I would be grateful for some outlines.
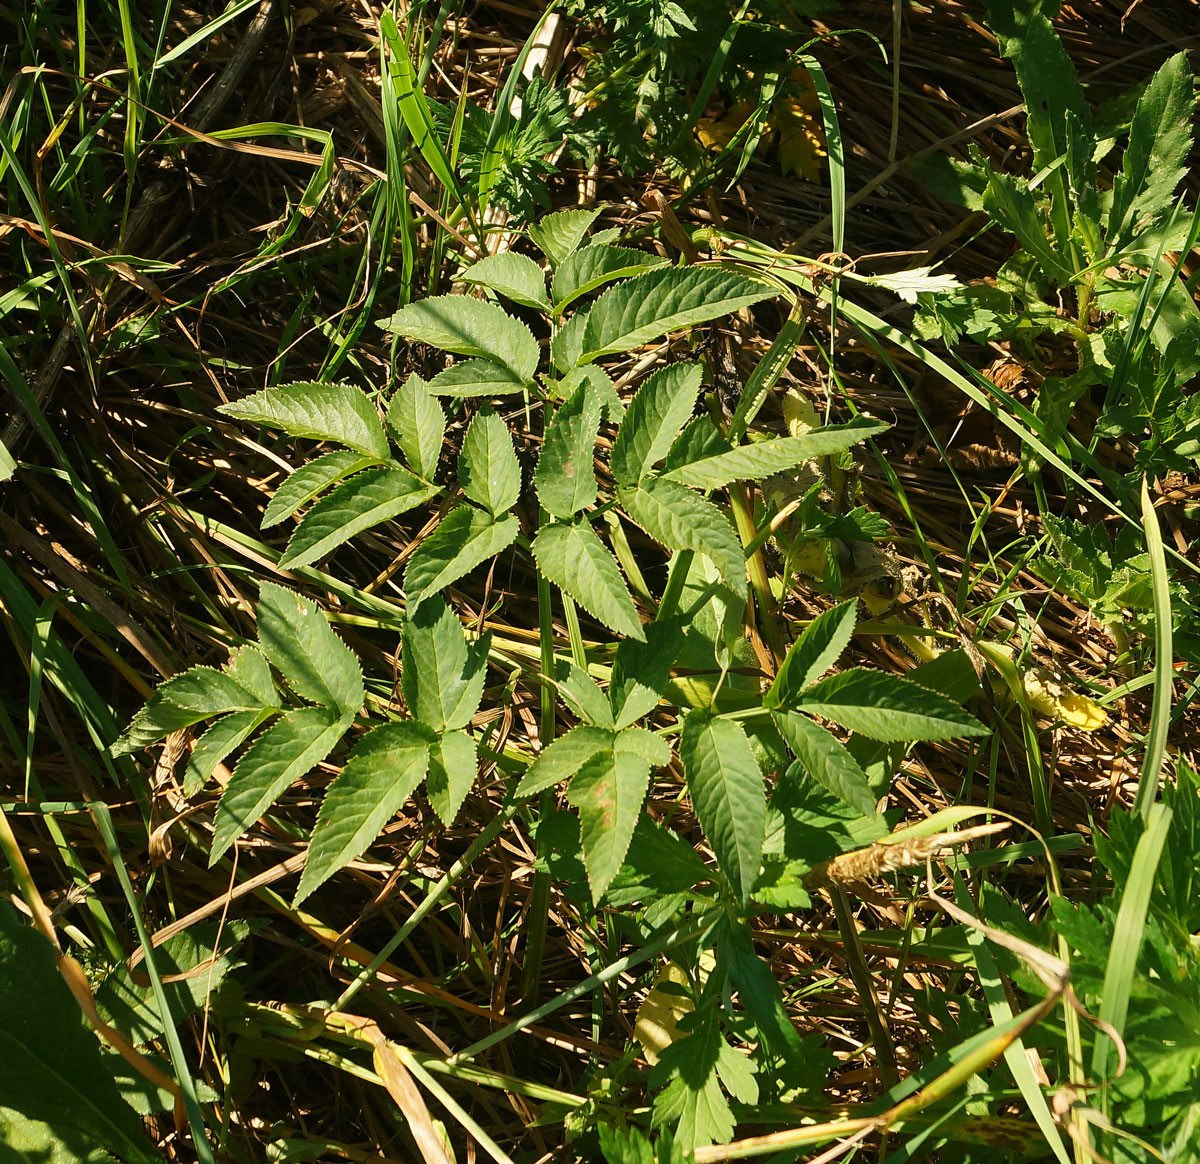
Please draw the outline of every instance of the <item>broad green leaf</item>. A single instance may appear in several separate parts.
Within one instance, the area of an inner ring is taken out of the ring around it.
[[[344,383],[298,382],[263,390],[242,400],[219,406],[217,411],[234,418],[280,429],[291,436],[336,442],[381,461],[389,457],[388,442],[374,404],[360,389]]]
[[[524,392],[528,386],[527,382],[514,374],[507,366],[484,359],[469,359],[452,365],[434,377],[428,384],[429,391],[435,395],[448,396],[460,398],[501,396]]]
[[[210,866],[215,865],[234,842],[262,815],[284,790],[304,776],[329,755],[351,724],[354,712],[340,715],[330,707],[298,709],[279,719],[253,741],[242,755],[218,804],[209,859]]]
[[[886,673],[855,668],[823,679],[803,692],[795,702],[794,709],[822,716],[870,738],[883,741],[938,740],[962,736],[975,737],[990,735],[989,729],[947,697],[927,688]]]
[[[426,794],[435,812],[445,827],[452,826],[477,774],[477,756],[475,741],[463,731],[455,730],[441,735],[430,747],[428,776],[426,782]]]
[[[461,506],[448,514],[433,533],[420,544],[410,560],[405,573],[405,592],[410,611],[415,609],[424,599],[461,578],[477,566],[507,548],[517,537],[519,525],[515,516],[508,514],[498,519],[470,506]]]
[[[439,460],[445,435],[446,419],[441,405],[431,393],[427,384],[414,372],[393,395],[388,405],[386,416],[387,424],[410,467],[425,479],[433,479]]]
[[[762,282],[716,266],[692,266],[683,268],[663,267],[626,281],[605,292],[590,308],[582,340],[582,353],[578,363],[590,363],[605,355],[629,351],[672,331],[711,320],[775,295],[776,291]]]
[[[267,507],[261,522],[261,528],[266,529],[285,519],[326,489],[358,471],[378,463],[378,459],[349,450],[338,450],[319,457],[296,470],[279,486]]]
[[[522,383],[530,383],[537,367],[539,354],[537,341],[525,325],[498,305],[463,295],[441,295],[407,305],[378,325],[388,331],[459,355],[482,358],[503,365]]]
[[[629,516],[657,541],[671,550],[692,550],[711,557],[726,583],[735,594],[743,594],[746,588],[744,555],[729,518],[712,503],[673,481],[655,479],[646,481],[639,487],[618,490],[619,499]]]
[[[624,861],[648,788],[651,761],[645,756],[646,742],[636,736],[648,737],[659,745],[659,764],[669,762],[670,748],[656,737],[636,729],[616,736],[611,748],[601,752],[581,766],[568,787],[567,799],[579,810],[583,857],[593,901],[598,903]]]
[[[840,799],[867,817],[875,814],[877,797],[872,793],[865,773],[853,756],[830,733],[806,716],[796,712],[774,711],[773,718],[777,728],[805,772]]]
[[[712,717],[704,711],[691,711],[684,720],[679,747],[694,808],[724,874],[741,902],[747,901],[759,871],[766,814],[766,803],[762,774],[743,728],[735,721]]]
[[[590,725],[579,725],[549,744],[528,767],[517,789],[517,796],[532,796],[561,782],[570,780],[583,765],[604,751],[611,751],[617,734],[612,730]]]
[[[401,687],[410,715],[439,733],[468,725],[480,706],[486,673],[486,662],[491,639],[489,632],[471,646],[466,643],[462,626],[454,612],[439,598],[431,598],[409,614],[403,631]]]
[[[457,281],[486,287],[521,305],[543,312],[550,312],[550,303],[546,294],[545,276],[538,264],[527,256],[511,251],[485,256],[457,277]]]
[[[565,209],[545,216],[536,224],[528,228],[528,237],[548,258],[552,267],[556,267],[579,246],[591,225],[601,212],[602,208],[589,209]]]
[[[653,465],[667,455],[677,434],[692,415],[703,375],[699,365],[677,363],[659,369],[643,383],[630,404],[614,442],[610,462],[613,477],[620,485],[635,485],[641,481]]]
[[[463,494],[495,515],[505,512],[516,503],[520,496],[521,473],[510,434],[501,419],[492,412],[480,412],[473,419],[467,429],[458,463],[459,481]]]
[[[643,625],[644,641],[628,637],[619,644],[615,655],[609,691],[609,699],[617,728],[623,728],[657,708],[669,681],[671,669],[684,643],[685,626],[682,619],[674,618]]]
[[[539,570],[546,579],[558,586],[603,624],[618,633],[640,639],[644,636],[642,626],[616,560],[588,523],[570,524],[554,523],[543,527],[534,540],[532,548]]]
[[[598,726],[612,728],[613,717],[608,698],[593,678],[569,659],[557,659],[555,670],[555,685],[572,712],[582,720]],[[635,641],[626,637],[622,643]]]
[[[1073,273],[1066,260],[1058,252],[1047,236],[1047,227],[1027,181],[993,171],[983,198],[984,209],[999,224],[1017,237],[1024,249],[1034,256],[1042,271],[1061,285],[1069,284]]]
[[[547,388],[560,399],[567,399],[585,382],[590,386],[590,390],[599,402],[605,419],[611,423],[617,423],[622,419],[625,410],[611,377],[605,370],[595,365],[591,365],[584,367],[573,367],[566,371],[558,381],[547,380]]]
[[[794,703],[801,693],[832,667],[850,642],[856,620],[857,600],[850,600],[822,614],[812,621],[790,649],[771,686],[763,698],[763,706],[770,708],[786,707]]]
[[[352,715],[360,710],[364,698],[361,672],[356,657],[331,628],[323,613],[309,599],[273,583],[262,582],[258,610],[258,636],[263,652],[300,698]]]
[[[654,1098],[653,1123],[675,1125],[675,1142],[685,1153],[714,1142],[725,1143],[732,1139],[736,1125],[729,1103],[722,1090],[719,1070],[725,1045],[718,1024],[716,1006],[707,1006],[695,1011],[680,1022],[680,1028],[690,1027],[688,1036],[666,1046],[650,1075],[651,1087],[659,1086],[669,1078],[669,1083]]]
[[[738,480],[761,480],[777,473],[791,470],[816,457],[829,456],[847,449],[867,438],[886,431],[889,426],[857,418],[848,424],[815,429],[801,436],[792,436],[742,445],[727,451],[671,469],[664,477],[692,487],[707,490],[718,489]]]
[[[191,795],[206,783],[220,763],[245,742],[273,712],[249,710],[230,713],[212,724],[195,743],[189,756],[183,781],[183,791],[185,796]]]
[[[601,420],[601,402],[589,380],[581,381],[571,397],[559,406],[546,430],[534,477],[537,494],[541,505],[553,516],[568,519],[596,501],[597,489],[594,467],[595,444]]]
[[[406,802],[426,775],[430,748],[435,736],[424,725],[410,721],[385,723],[366,734],[353,749],[342,772],[328,787],[313,831],[306,864],[292,905],[297,905],[326,880],[367,848],[395,813]]]
[[[551,342],[551,359],[556,369],[563,373],[568,373],[582,363],[583,344],[588,312],[586,308],[577,311],[559,328],[554,332]]]
[[[606,283],[636,275],[651,268],[663,266],[668,260],[657,255],[629,248],[593,244],[574,251],[555,270],[552,283],[553,312],[559,316],[572,301],[597,289]]]
[[[152,1164],[162,1158],[146,1138],[140,1119],[119,1093],[94,1034],[85,1027],[80,1008],[57,969],[52,944],[26,922],[10,903],[0,901],[0,1091],[5,1105],[32,1119],[44,1122],[82,1156],[100,1147],[137,1164]]]
[[[315,504],[301,519],[279,561],[280,568],[296,568],[308,565],[322,558],[358,534],[412,509],[433,497],[439,490],[401,468],[377,467],[352,476]]]

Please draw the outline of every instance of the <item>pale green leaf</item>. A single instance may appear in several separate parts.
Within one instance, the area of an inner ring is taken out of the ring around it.
[[[588,209],[576,209],[572,208],[555,212],[545,216],[536,224],[528,228],[528,237],[549,259],[552,267],[556,267],[579,246],[591,225],[600,214],[602,208]]]
[[[433,497],[439,490],[400,468],[378,467],[353,475],[312,506],[301,519],[279,561],[280,568],[299,568],[319,560],[358,534],[412,509]]]
[[[821,716],[870,738],[887,742],[987,736],[991,731],[949,698],[930,689],[886,673],[856,668],[823,679],[800,694],[793,708]]]
[[[713,504],[673,481],[656,479],[645,481],[640,487],[619,490],[619,499],[629,516],[657,541],[671,550],[692,550],[706,555],[712,559],[725,582],[735,594],[744,594],[746,587],[744,555],[729,518]]]
[[[458,465],[459,481],[463,494],[495,515],[505,512],[516,503],[520,495],[521,473],[510,434],[501,419],[492,412],[479,412],[471,421],[464,439]]]
[[[277,692],[267,659],[258,648],[247,644],[234,649],[224,669],[236,682],[256,696],[264,707],[274,706],[277,701]]]
[[[559,328],[554,332],[551,342],[551,358],[554,365],[560,372],[567,373],[576,368],[582,361],[584,334],[587,322],[588,310],[582,309],[577,311]]]
[[[403,632],[401,688],[409,713],[438,733],[468,725],[480,706],[486,673],[486,662],[491,639],[490,632],[468,647],[459,618],[440,598],[429,598],[408,615]]]
[[[258,611],[258,636],[263,652],[300,698],[353,715],[361,708],[364,697],[361,672],[356,657],[330,627],[324,615],[312,601],[286,588],[265,581],[261,584]]]
[[[622,418],[625,411],[611,376],[603,369],[595,365],[590,365],[583,367],[573,367],[566,371],[558,381],[548,381],[547,387],[561,399],[569,398],[584,382],[589,383],[591,391],[599,401],[605,419],[611,423],[618,423]]]
[[[530,383],[537,368],[539,353],[537,341],[525,325],[498,305],[463,295],[441,295],[407,305],[378,325],[388,331],[459,355],[483,358],[505,366],[521,383]]]
[[[461,506],[448,514],[434,531],[420,544],[410,560],[405,573],[405,594],[411,610],[427,597],[456,581],[480,564],[504,550],[516,539],[520,526],[515,516],[508,514],[498,519],[470,506]]]
[[[558,408],[546,430],[534,477],[538,498],[545,510],[556,517],[569,518],[593,503],[597,495],[594,461],[595,444],[601,420],[601,402],[591,382],[584,378],[569,398]]]
[[[538,264],[528,257],[512,250],[483,257],[457,277],[458,281],[489,288],[514,302],[539,311],[549,312],[550,304],[546,294],[545,276]]]
[[[777,711],[773,713],[774,722],[805,773],[844,802],[866,817],[875,814],[877,797],[872,793],[863,769],[845,747],[827,731],[806,716],[795,712]]]
[[[698,364],[675,363],[659,369],[643,383],[631,402],[614,441],[610,463],[614,479],[621,485],[636,485],[653,465],[667,455],[677,434],[692,415],[703,375]]]
[[[335,442],[381,461],[389,457],[388,442],[373,402],[358,388],[342,383],[297,382],[282,386],[266,389],[244,399],[219,406],[218,411],[231,417],[282,430],[292,436]]]
[[[426,774],[430,747],[435,737],[429,729],[418,723],[407,721],[382,724],[363,737],[352,751],[343,770],[327,789],[312,835],[305,867],[292,905],[298,905],[322,883],[366,849],[401,806],[406,803]]]
[[[616,727],[623,728],[655,709],[658,705],[670,679],[671,669],[684,644],[685,627],[682,618],[663,619],[645,625],[643,642],[627,636],[619,645],[614,659],[609,692],[609,696]]]
[[[589,725],[578,725],[548,745],[529,766],[517,788],[517,796],[532,796],[558,783],[570,780],[581,767],[598,754],[612,749],[617,734],[610,729]]]
[[[410,467],[425,479],[432,479],[437,467],[445,435],[446,419],[443,409],[422,379],[413,373],[391,397],[386,414],[387,424]]]
[[[801,693],[832,667],[850,642],[856,620],[857,600],[850,600],[815,618],[790,649],[771,686],[763,698],[763,705],[770,708],[786,707],[794,703]]]
[[[679,747],[694,808],[721,868],[741,902],[747,901],[759,871],[766,815],[766,802],[762,774],[743,728],[733,720],[710,717],[706,712],[692,711],[685,717]]]
[[[524,392],[528,386],[527,382],[514,374],[507,366],[484,359],[469,359],[452,365],[435,376],[428,384],[429,391],[435,395],[461,398],[502,396]]]
[[[285,519],[326,489],[358,471],[378,463],[377,458],[349,450],[337,450],[319,457],[296,470],[279,486],[267,507],[261,522],[261,528],[266,529]]]
[[[608,698],[591,676],[569,659],[557,659],[555,671],[555,684],[564,701],[573,713],[583,721],[602,727],[613,727],[613,717]],[[628,638],[624,638],[623,643],[634,642]]]
[[[574,300],[595,290],[609,282],[633,276],[655,267],[663,266],[668,260],[657,255],[629,248],[593,244],[574,251],[556,268],[552,282],[553,312],[560,315]]]
[[[776,291],[761,281],[715,266],[692,266],[683,268],[665,267],[652,270],[606,291],[590,308],[582,340],[582,353],[577,363],[589,363],[605,355],[626,352],[658,338],[668,332],[711,320],[775,295]]]
[[[542,528],[531,546],[539,569],[546,579],[557,585],[603,624],[618,633],[639,639],[643,637],[642,626],[616,560],[587,523],[575,524],[553,523]]]
[[[836,454],[867,438],[886,431],[889,426],[859,418],[849,423],[815,429],[805,434],[746,444],[675,468],[665,474],[665,478],[696,488],[708,490],[717,489],[739,480],[761,480],[777,473],[792,470],[813,458]]]
[[[183,791],[185,796],[191,795],[206,783],[220,763],[245,742],[273,712],[249,710],[230,713],[212,724],[195,743],[189,756],[183,781]]]
[[[426,793],[432,807],[444,826],[452,826],[464,801],[474,782],[478,765],[475,741],[462,730],[447,731],[431,745],[429,757],[429,771],[426,782]]]
[[[234,842],[260,817],[285,789],[303,777],[326,758],[352,723],[353,712],[340,716],[331,707],[297,709],[278,720],[254,740],[242,755],[218,804],[209,856],[209,866],[215,865]]]

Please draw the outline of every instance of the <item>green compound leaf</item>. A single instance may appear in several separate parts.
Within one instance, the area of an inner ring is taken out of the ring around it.
[[[477,752],[474,740],[464,732],[456,730],[444,734],[430,747],[429,770],[426,782],[426,793],[432,807],[445,827],[452,826],[477,774]]]
[[[308,856],[293,905],[297,905],[317,887],[367,848],[394,814],[406,802],[426,775],[430,748],[436,737],[423,724],[410,721],[383,724],[370,732],[354,747],[341,774],[332,782],[325,795],[311,839]]]
[[[579,725],[554,741],[540,753],[526,771],[517,789],[517,796],[532,796],[561,782],[570,780],[583,765],[602,752],[612,749],[616,734],[613,730],[589,725]]]
[[[352,723],[353,713],[341,715],[329,707],[299,709],[287,714],[255,739],[241,757],[218,805],[210,854],[210,867],[216,863],[236,840],[252,825],[286,788],[304,776],[325,759]]]
[[[279,561],[280,568],[296,568],[308,565],[322,558],[358,534],[412,509],[428,500],[438,492],[438,488],[423,481],[401,468],[377,467],[352,476],[315,504],[301,519]]]
[[[470,359],[453,365],[437,375],[428,383],[429,390],[436,395],[461,398],[502,396],[524,392],[528,386],[527,382],[515,375],[507,366],[484,359]]]
[[[590,363],[605,355],[629,351],[674,330],[708,321],[775,295],[776,291],[762,282],[722,268],[690,266],[685,268],[663,267],[626,281],[605,292],[590,308],[582,339],[582,353],[578,363]]]
[[[538,498],[544,508],[555,517],[569,518],[591,505],[596,500],[597,488],[594,467],[595,442],[599,432],[602,407],[599,395],[591,381],[584,377],[570,397],[556,411],[546,430],[534,477]]]
[[[832,667],[850,642],[856,621],[857,600],[853,599],[823,613],[812,621],[790,649],[771,686],[763,698],[763,706],[770,708],[788,707],[800,694]]]
[[[348,450],[338,450],[319,457],[293,472],[279,487],[269,502],[261,522],[261,528],[266,529],[287,518],[326,489],[353,474],[378,463],[377,458]]]
[[[582,361],[584,331],[589,311],[585,308],[577,311],[553,334],[551,342],[551,358],[555,368],[565,374],[576,368]]]
[[[631,724],[657,707],[670,680],[671,669],[683,648],[686,626],[681,618],[660,619],[643,626],[644,642],[627,636],[618,646],[614,659],[609,690],[609,697],[616,728],[622,728]]]
[[[822,716],[872,739],[889,742],[987,736],[992,731],[947,697],[913,682],[882,672],[859,669],[852,669],[824,679],[804,691],[795,702],[794,709]]]
[[[477,566],[507,548],[517,537],[519,524],[515,516],[508,514],[498,519],[472,507],[462,506],[450,512],[431,535],[423,541],[414,553],[405,572],[405,591],[410,610],[414,610],[423,600],[462,577]]]
[[[567,209],[547,215],[528,229],[528,237],[548,258],[552,267],[556,267],[579,246],[592,224],[601,212],[601,208],[587,210],[579,209]]]
[[[361,672],[356,657],[330,627],[326,618],[313,602],[293,591],[269,582],[261,584],[258,611],[258,633],[263,652],[299,697],[352,716],[361,708],[364,698]]]
[[[602,623],[617,633],[640,639],[644,637],[642,626],[616,560],[603,544],[590,525],[553,523],[544,527],[534,540],[532,548],[539,570],[545,578],[559,587]]]
[[[671,550],[692,550],[711,557],[726,584],[737,594],[745,594],[746,576],[743,551],[729,519],[715,505],[673,481],[652,479],[635,488],[619,489],[618,497],[629,516],[653,538]]]
[[[545,276],[538,264],[525,255],[510,251],[485,256],[458,276],[456,281],[487,287],[514,302],[541,312],[549,312],[550,304],[546,292]]]
[[[573,252],[556,268],[552,282],[553,312],[558,316],[576,299],[597,289],[606,283],[640,274],[649,269],[665,265],[668,260],[657,255],[630,248],[593,244]]]
[[[478,413],[468,426],[458,464],[460,485],[465,496],[497,515],[511,508],[520,497],[521,474],[510,434],[502,421],[493,412]]]
[[[815,429],[806,434],[747,444],[671,469],[664,477],[692,487],[707,490],[718,489],[738,480],[761,480],[777,473],[791,470],[816,457],[829,456],[845,450],[867,438],[886,431],[889,426],[858,418],[851,423]]]
[[[613,445],[610,463],[614,478],[620,485],[637,485],[653,465],[667,455],[675,438],[693,413],[703,374],[698,364],[671,364],[655,372],[641,386],[630,404]]]
[[[874,816],[878,798],[872,793],[865,773],[853,756],[828,732],[806,716],[795,712],[777,711],[772,714],[777,728],[805,772],[841,800],[865,816]]]
[[[537,342],[526,326],[498,305],[461,295],[441,295],[405,306],[378,326],[411,340],[424,343],[456,354],[485,359],[504,366],[523,384],[531,381],[538,364],[539,350]]]
[[[745,732],[736,721],[712,717],[704,711],[691,711],[684,720],[679,749],[695,811],[722,869],[735,893],[743,903],[748,900],[759,871],[766,814],[766,802],[761,771]]]
[[[437,467],[445,435],[446,419],[443,409],[422,379],[413,373],[393,395],[389,403],[386,416],[387,424],[410,467],[425,479],[432,479]]]
[[[379,461],[389,458],[388,442],[374,404],[360,389],[343,383],[297,382],[283,386],[266,389],[242,400],[219,406],[217,411],[234,418],[280,429],[291,436],[336,442]]]
[[[220,763],[245,742],[273,712],[250,710],[230,713],[212,724],[195,743],[189,756],[183,783],[184,796],[191,795],[206,783]]]
[[[145,1137],[141,1119],[122,1097],[95,1037],[84,1025],[80,1009],[56,967],[53,946],[24,921],[12,905],[0,901],[0,1091],[4,1104],[30,1119],[47,1123],[61,1140],[87,1159],[96,1148],[106,1149],[122,1159],[144,1164],[152,1164],[162,1158]],[[18,1157],[10,1144],[7,1159],[42,1160],[43,1155]]]
[[[462,626],[454,612],[440,598],[429,598],[409,615],[403,630],[401,688],[409,713],[438,733],[468,725],[480,706],[486,673],[486,662],[491,640],[490,632],[468,647]]]

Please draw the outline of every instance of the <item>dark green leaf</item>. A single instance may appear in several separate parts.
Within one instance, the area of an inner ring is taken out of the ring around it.
[[[434,810],[443,824],[448,828],[453,824],[463,803],[473,784],[477,773],[477,756],[475,741],[463,731],[455,730],[444,733],[431,745],[429,757],[429,771],[426,782],[426,793]]]
[[[348,450],[338,450],[317,458],[294,472],[279,486],[267,507],[261,522],[261,528],[265,529],[282,521],[326,489],[354,473],[377,463],[377,458]]]
[[[619,645],[615,655],[609,691],[609,697],[616,726],[622,728],[631,724],[657,707],[669,682],[671,669],[683,645],[685,629],[682,619],[675,618],[646,624],[643,628],[644,641],[626,637]]]
[[[427,384],[414,373],[405,382],[391,397],[386,414],[387,424],[410,467],[424,478],[432,479],[437,467],[444,439],[446,420],[442,407],[430,392]]]
[[[572,209],[563,210],[547,215],[528,229],[528,237],[549,259],[552,267],[556,267],[579,246],[591,225],[601,212],[601,208],[589,209]]]
[[[441,599],[435,597],[427,600],[407,618],[403,634],[401,687],[408,710],[417,719],[439,733],[466,726],[477,712],[482,697],[491,632],[469,647],[465,640],[462,627],[456,615]]]
[[[601,418],[601,402],[591,382],[584,378],[573,393],[556,411],[546,430],[535,473],[535,484],[539,500],[544,508],[555,517],[569,518],[591,505],[596,500],[597,490],[594,463],[595,445]]]
[[[515,504],[520,497],[521,475],[511,437],[505,425],[493,412],[483,412],[476,415],[468,427],[459,461],[459,481],[464,494],[494,515],[505,512]]]
[[[570,780],[583,765],[602,752],[611,750],[617,735],[613,730],[589,725],[579,725],[554,741],[536,757],[525,773],[517,789],[518,796],[530,796],[561,782]]]
[[[648,269],[664,265],[668,261],[657,255],[628,248],[593,244],[574,251],[556,268],[552,282],[553,311],[560,315],[574,300],[595,290],[609,282],[638,274]]]
[[[508,547],[517,537],[519,526],[516,518],[509,513],[497,520],[487,514],[468,506],[461,506],[448,514],[433,533],[422,542],[412,556],[405,573],[405,592],[411,611],[424,599],[454,582],[482,563]]]
[[[550,304],[546,294],[545,276],[538,264],[528,257],[513,251],[506,251],[483,257],[458,276],[458,281],[490,288],[514,302],[539,311],[549,312]]]
[[[865,773],[851,754],[827,731],[806,716],[796,712],[774,711],[773,718],[782,736],[805,772],[839,798],[866,816],[875,815],[877,798],[871,791]]]
[[[529,385],[504,365],[484,359],[468,359],[452,365],[434,377],[427,386],[432,394],[459,398],[478,397],[493,397],[524,392]]]
[[[772,708],[787,707],[808,687],[832,667],[850,642],[856,620],[857,600],[852,600],[823,613],[813,620],[790,649],[771,686],[763,698],[764,706]]]
[[[692,414],[701,382],[701,368],[695,364],[671,364],[655,372],[642,384],[630,405],[614,442],[610,461],[612,473],[618,484],[631,486],[639,483],[655,463],[667,455],[677,434]]]

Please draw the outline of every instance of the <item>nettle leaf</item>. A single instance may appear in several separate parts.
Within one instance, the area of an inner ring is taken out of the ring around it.
[[[780,733],[805,772],[833,794],[865,816],[874,816],[878,797],[872,793],[866,774],[850,752],[826,730],[804,715],[795,712],[775,711],[772,716]]]
[[[580,382],[573,393],[556,411],[546,430],[534,477],[537,494],[542,507],[554,517],[569,518],[591,505],[596,500],[597,488],[594,467],[594,451],[601,420],[601,402],[591,382],[585,379]]]
[[[462,295],[441,295],[404,306],[389,319],[379,322],[380,327],[413,341],[422,342],[456,354],[486,359],[508,368],[516,379],[526,384],[531,381],[538,365],[539,351],[537,342],[527,327],[496,304]]]
[[[465,495],[495,515],[505,512],[516,503],[520,495],[521,473],[510,434],[501,419],[490,411],[476,414],[468,427],[458,464],[460,486]]]
[[[452,365],[434,377],[429,383],[429,390],[432,394],[460,398],[501,396],[524,392],[528,386],[527,382],[519,377],[506,366],[486,359],[470,359]]]
[[[554,365],[560,372],[567,373],[582,363],[584,330],[587,322],[588,309],[579,309],[552,335],[551,346],[551,358]]]
[[[311,600],[271,582],[262,582],[257,617],[259,642],[267,657],[299,697],[353,716],[362,707],[364,696],[361,671],[355,655],[333,631],[324,615]]]
[[[613,717],[608,698],[591,676],[569,659],[557,659],[555,667],[555,684],[561,696],[575,715],[586,722],[602,727],[613,728]],[[622,643],[635,641],[627,638]]]
[[[690,711],[684,720],[679,748],[693,805],[720,867],[741,902],[747,901],[759,872],[766,814],[766,802],[762,774],[744,730],[736,721],[713,717],[703,711]]]
[[[545,276],[538,264],[528,257],[513,251],[504,252],[486,256],[465,270],[456,281],[487,287],[514,302],[538,311],[549,312],[550,303],[546,293]]]
[[[349,450],[337,450],[317,458],[293,472],[278,488],[268,504],[260,524],[261,528],[266,529],[287,518],[326,489],[358,471],[378,463],[378,458]]]
[[[618,633],[638,639],[643,637],[642,625],[616,560],[588,523],[565,524],[556,522],[543,527],[534,540],[532,550],[539,569],[543,576],[560,588],[606,626]]]
[[[615,654],[609,691],[609,700],[617,729],[628,726],[657,707],[669,682],[671,669],[684,644],[685,626],[682,618],[672,618],[643,625],[644,641],[627,636],[619,645]]]
[[[273,710],[247,710],[228,714],[211,725],[195,743],[189,756],[183,781],[183,792],[186,797],[203,786],[212,775],[218,765],[247,740],[267,718],[274,714]]]
[[[770,708],[786,707],[794,702],[800,694],[832,667],[850,642],[856,622],[857,600],[850,600],[815,618],[791,647],[771,686],[763,698],[763,706]]]
[[[794,709],[821,716],[870,738],[886,742],[987,736],[992,731],[947,697],[920,685],[883,672],[855,668],[823,679],[803,692],[795,702]]]
[[[321,884],[367,848],[390,819],[410,797],[425,776],[434,734],[421,723],[408,721],[383,724],[366,734],[352,751],[343,770],[327,789],[311,838],[306,864],[292,905],[298,905]]]
[[[648,786],[651,765],[662,766],[670,761],[670,748],[660,738],[640,729],[633,728],[617,735],[611,747],[599,753],[583,765],[571,781],[567,798],[579,811],[583,857],[594,902],[598,903],[622,865],[640,815]]]
[[[618,491],[619,500],[629,516],[653,538],[671,550],[693,550],[712,558],[726,584],[737,594],[745,593],[746,585],[744,554],[731,523],[724,513],[713,504],[675,482],[661,479],[652,479],[635,488],[623,488]]]
[[[430,392],[427,384],[414,372],[393,395],[388,405],[386,416],[387,424],[410,467],[422,477],[432,479],[436,471],[445,435],[446,417],[441,405]]]
[[[545,216],[536,224],[529,227],[527,233],[530,239],[548,258],[552,267],[556,267],[580,245],[588,230],[601,212],[602,208],[590,209],[566,209]]]
[[[491,640],[490,631],[469,647],[457,616],[440,598],[426,600],[407,618],[403,632],[401,687],[406,705],[413,716],[437,732],[460,728],[470,723],[481,702],[486,672],[486,663]]]
[[[626,281],[602,294],[589,310],[582,340],[582,353],[578,363],[589,363],[605,355],[630,351],[673,330],[685,328],[720,317],[777,294],[775,289],[758,280],[715,266],[690,266],[685,268],[663,267]]]
[[[314,505],[301,519],[279,561],[280,568],[298,568],[315,562],[358,534],[412,509],[433,497],[440,490],[400,468],[379,467],[366,470],[351,477]]]
[[[847,424],[815,429],[801,436],[792,436],[747,444],[671,469],[664,477],[689,486],[706,490],[718,489],[738,480],[760,480],[780,472],[789,471],[815,457],[829,456],[843,451],[867,438],[885,431],[891,426],[858,418]]]
[[[291,436],[335,442],[381,461],[388,459],[390,451],[384,430],[373,402],[359,388],[343,383],[298,382],[263,390],[242,400],[219,406],[217,410],[223,414],[246,421],[280,429]]]
[[[553,312],[560,315],[572,301],[599,288],[608,282],[633,276],[652,268],[663,266],[669,261],[661,256],[629,248],[592,244],[570,254],[556,269],[552,281]]]
[[[699,365],[679,363],[660,368],[643,383],[631,402],[613,444],[610,465],[615,480],[622,485],[637,485],[653,465],[667,455],[677,434],[692,415],[703,375]]]
[[[445,827],[450,827],[454,822],[464,801],[472,786],[478,769],[477,752],[474,740],[463,731],[455,730],[444,733],[430,746],[429,771],[426,781],[426,793],[435,812]]]
[[[254,740],[242,755],[218,804],[209,863],[214,866],[234,842],[257,820],[285,789],[303,777],[326,758],[352,723],[353,712],[340,715],[331,707],[298,709],[285,715]]]
[[[562,736],[551,742],[535,759],[526,771],[517,789],[517,796],[532,796],[561,782],[570,780],[581,767],[602,752],[612,749],[617,733],[610,729],[589,725],[578,725]]]
[[[515,516],[507,514],[497,519],[471,506],[461,506],[448,514],[434,531],[417,548],[407,566],[404,579],[405,592],[410,611],[414,610],[424,599],[456,581],[482,563],[507,548],[518,536],[519,524]]]

